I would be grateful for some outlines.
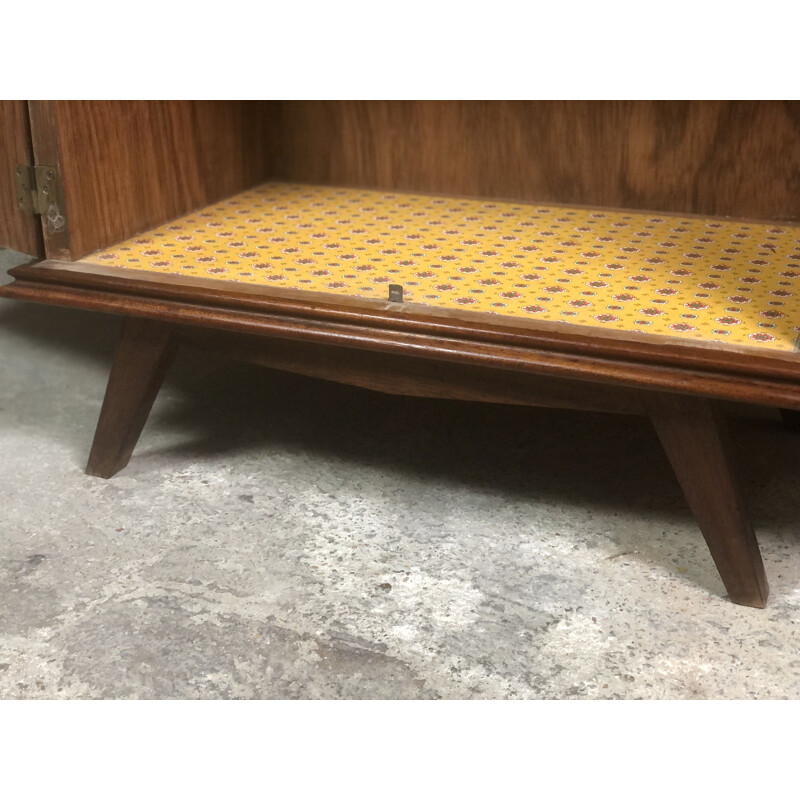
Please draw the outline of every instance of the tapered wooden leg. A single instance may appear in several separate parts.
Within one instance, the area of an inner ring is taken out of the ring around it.
[[[688,502],[708,545],[723,582],[732,601],[739,604],[762,608],[767,604],[768,585],[758,545],[742,494],[735,480],[731,455],[724,421],[711,401],[695,397],[654,393],[647,400],[649,413]]]
[[[108,383],[86,471],[90,475],[109,478],[126,466],[140,435],[170,364],[174,350],[173,325],[136,318],[125,318]]]
[[[800,430],[800,411],[785,409],[780,409],[784,424],[788,428],[795,430]]]

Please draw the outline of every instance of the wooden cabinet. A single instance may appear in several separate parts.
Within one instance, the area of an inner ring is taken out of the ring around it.
[[[181,102],[3,102],[2,107],[0,242],[37,256],[41,262],[18,268],[2,295],[122,314],[126,319],[87,471],[108,478],[128,462],[175,346],[214,347],[274,367],[395,393],[645,414],[651,416],[734,602],[764,606],[768,588],[752,528],[732,472],[718,400],[736,400],[800,410],[796,339],[800,327],[800,104],[792,102]],[[13,173],[17,164],[39,167],[51,183],[32,187],[41,195],[37,217],[19,208]]]
[[[393,101],[193,101],[2,101],[0,105],[2,177],[0,245],[57,259],[75,260],[195,209],[268,180],[529,201],[793,221],[800,221],[800,103],[777,101],[609,102]],[[36,247],[33,221],[15,208],[12,172],[15,163],[56,166],[61,179],[66,227],[61,234],[45,231],[45,253]]]

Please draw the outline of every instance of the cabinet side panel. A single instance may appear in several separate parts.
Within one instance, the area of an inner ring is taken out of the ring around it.
[[[789,101],[281,101],[276,107],[271,146],[274,175],[286,180],[565,203],[788,220],[800,220],[800,102]]]
[[[61,169],[70,237],[69,257],[74,260],[265,180],[266,157],[260,125],[264,116],[259,103],[236,101],[54,101],[53,112],[61,158]]]
[[[6,247],[26,254],[43,258],[44,253],[39,218],[23,211],[18,208],[14,171],[16,164],[33,164],[33,159],[27,101],[9,100],[0,100],[0,247]]]

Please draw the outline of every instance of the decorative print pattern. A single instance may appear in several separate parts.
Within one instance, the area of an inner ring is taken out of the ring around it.
[[[82,261],[116,267],[388,300],[388,284],[402,284],[406,301],[442,308],[460,308],[514,317],[566,322],[603,328],[791,351],[800,332],[800,227],[616,211],[567,208],[290,184],[265,184],[86,258]]]

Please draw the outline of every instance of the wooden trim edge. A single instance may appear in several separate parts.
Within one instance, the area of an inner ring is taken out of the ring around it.
[[[57,283],[51,280],[29,280],[47,273],[38,266],[14,268],[15,282],[0,288],[0,295],[12,298],[141,317],[203,328],[213,328],[281,339],[314,342],[443,361],[629,387],[800,409],[800,385],[795,374],[793,380],[738,374],[719,365],[715,369],[659,364],[638,360],[636,350],[609,352],[571,352],[542,345],[534,336],[510,336],[510,344],[502,334],[484,338],[482,331],[462,326],[450,326],[368,315],[364,316],[319,308],[300,308],[297,303],[260,302],[260,312],[228,305],[213,306],[207,293],[194,302],[187,293],[184,300],[157,298],[138,292],[132,281],[127,293]]]

